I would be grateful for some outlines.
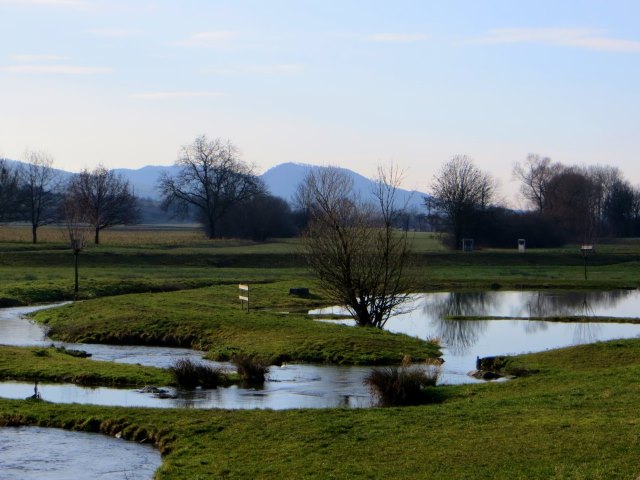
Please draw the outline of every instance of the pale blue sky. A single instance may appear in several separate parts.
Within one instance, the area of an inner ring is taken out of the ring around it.
[[[517,190],[511,179],[511,165],[531,153],[540,153],[567,164],[609,164],[618,166],[634,184],[640,184],[640,27],[640,2],[608,0],[502,1],[342,1],[50,0],[0,0],[0,155],[20,159],[25,148],[46,150],[54,156],[58,167],[73,170],[98,165],[134,168],[148,164],[171,165],[179,148],[200,134],[230,139],[262,171],[284,161],[340,165],[371,176],[377,165],[393,161],[408,172],[404,187],[427,190],[434,172],[452,155],[465,154],[500,179],[505,197]]]

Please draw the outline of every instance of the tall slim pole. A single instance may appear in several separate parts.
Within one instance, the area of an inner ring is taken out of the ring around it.
[[[587,280],[587,257],[586,252],[584,255],[583,253],[584,261],[584,279]]]

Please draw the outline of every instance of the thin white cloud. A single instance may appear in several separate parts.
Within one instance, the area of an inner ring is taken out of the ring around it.
[[[378,33],[367,35],[366,38],[369,41],[381,43],[408,43],[421,42],[427,40],[429,36],[419,33]]]
[[[532,43],[556,46],[580,48],[597,51],[614,52],[640,52],[640,41],[611,38],[607,36],[605,30],[585,28],[504,28],[490,30],[476,42],[491,44],[507,44]]]
[[[0,5],[34,6],[59,7],[76,7],[88,5],[87,4],[86,0],[0,0]]]
[[[212,31],[210,32],[202,32],[193,34],[189,38],[171,43],[172,45],[179,46],[206,47],[207,48],[220,48],[228,45],[230,40],[238,37],[239,33],[232,31]]]
[[[27,63],[50,62],[56,62],[63,61],[68,59],[68,57],[61,56],[57,55],[39,54],[15,54],[10,56],[11,59],[17,62],[22,63]]]
[[[211,91],[173,91],[171,92],[163,92],[141,93],[131,95],[132,98],[151,100],[173,99],[180,98],[212,97],[219,97],[225,95],[221,92]]]
[[[413,43],[426,41],[430,38],[422,33],[398,32],[380,32],[369,34],[351,33],[345,33],[335,34],[337,37],[342,38],[354,39],[367,42],[382,43],[394,43],[398,44],[405,43]]]
[[[223,75],[293,75],[301,73],[304,69],[303,65],[293,64],[276,64],[272,65],[249,65],[210,69],[208,73]]]
[[[52,74],[75,75],[86,75],[105,74],[112,73],[113,69],[105,67],[92,67],[65,65],[12,65],[0,69],[5,72],[17,74]]]
[[[87,33],[95,36],[111,38],[127,38],[139,36],[143,33],[142,32],[135,30],[115,28],[95,28],[87,31]]]

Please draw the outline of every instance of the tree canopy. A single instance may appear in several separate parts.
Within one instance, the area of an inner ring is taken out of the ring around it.
[[[165,174],[161,176],[158,187],[163,199],[163,208],[168,209],[172,208],[180,215],[187,215],[191,210],[203,225],[208,237],[212,239],[218,235],[218,225],[223,216],[235,205],[251,198],[263,189],[251,166],[240,159],[237,147],[230,142],[218,138],[211,140],[201,134],[190,144],[182,147],[175,165],[179,169],[175,175]]]
[[[299,203],[308,211],[309,221],[303,237],[303,248],[311,271],[318,277],[321,287],[332,301],[347,308],[359,326],[383,327],[391,314],[398,313],[406,302],[413,285],[406,269],[410,253],[406,231],[398,231],[393,226],[395,218],[401,210],[395,205],[396,191],[400,178],[397,171],[379,172],[374,195],[375,203],[363,201],[353,193],[353,181],[339,168],[313,168],[300,186],[298,192]]]
[[[139,219],[139,211],[137,207],[137,200],[128,182],[124,178],[113,171],[102,166],[98,166],[95,170],[91,171],[85,169],[70,180],[67,191],[67,201],[71,201],[80,207],[83,213],[85,221],[94,227],[94,243],[99,245],[99,235],[101,230],[116,225],[124,225],[137,223]]]
[[[489,206],[493,200],[495,189],[494,180],[487,174],[478,169],[470,158],[466,156],[455,156],[444,165],[439,173],[434,176],[431,187],[431,201],[436,210],[444,216],[447,230],[451,236],[452,243],[457,249],[461,248],[463,236],[471,234],[475,216]]]

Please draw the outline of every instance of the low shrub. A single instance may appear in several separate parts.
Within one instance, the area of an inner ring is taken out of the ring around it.
[[[254,355],[244,354],[237,354],[233,356],[232,361],[235,365],[240,376],[245,383],[254,385],[263,384],[269,369],[268,363],[264,360]]]
[[[209,366],[198,362],[195,362],[190,359],[179,359],[169,368],[174,377],[176,383],[182,388],[193,389],[197,387],[210,388],[214,388],[226,382],[226,374],[221,368]]]
[[[415,405],[428,402],[433,398],[428,389],[435,387],[440,371],[437,365],[420,366],[408,366],[375,368],[365,377],[364,382],[370,389],[372,393],[378,399],[380,406],[394,406]]]

